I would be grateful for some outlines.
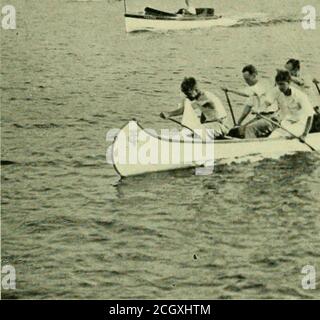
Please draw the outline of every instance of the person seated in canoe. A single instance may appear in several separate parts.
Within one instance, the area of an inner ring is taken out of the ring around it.
[[[266,120],[256,116],[244,125],[242,124],[249,114],[255,115],[256,114],[261,114],[277,122],[277,115],[278,107],[275,103],[269,106],[265,105],[265,97],[268,91],[272,90],[272,84],[264,80],[260,80],[258,76],[258,72],[255,66],[251,65],[246,65],[242,70],[242,76],[248,87],[241,91],[232,90],[222,87],[222,90],[231,92],[247,98],[243,112],[239,119],[236,127],[231,129],[228,135],[239,138],[258,138],[267,137],[276,128],[273,124]]]
[[[183,8],[178,11],[177,14],[192,15],[196,15],[197,13],[196,14],[196,9],[192,6],[191,1],[192,0],[185,0],[186,8]]]
[[[305,141],[305,138],[310,131],[314,114],[314,110],[308,96],[300,90],[292,86],[290,73],[286,70],[278,70],[275,80],[277,86],[270,92],[268,94],[266,98],[266,103],[270,105],[277,102],[280,113],[281,125],[285,130],[278,128],[271,133],[270,138],[276,138],[280,137],[293,138],[297,135],[301,141]]]
[[[292,83],[295,84],[300,87],[307,87],[308,89],[308,86],[305,86],[305,81],[302,77],[300,73],[300,61],[295,59],[290,59],[286,62],[285,66],[285,70],[287,70],[290,74]]]
[[[177,109],[170,112],[161,112],[159,116],[165,119],[172,116],[176,116],[183,115],[185,110],[185,103],[190,101],[192,107],[198,115],[201,124],[203,124],[207,129],[214,130],[214,138],[222,138],[228,133],[229,129],[226,124],[227,114],[223,105],[221,101],[217,96],[210,92],[200,90],[198,86],[195,78],[190,77],[184,79],[181,84],[181,90],[185,96],[181,104],[181,107]]]

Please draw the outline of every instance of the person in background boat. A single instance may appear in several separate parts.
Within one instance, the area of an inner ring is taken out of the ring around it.
[[[311,128],[314,112],[312,105],[306,94],[291,85],[291,77],[289,71],[285,70],[278,70],[275,80],[277,87],[270,92],[268,94],[266,98],[266,104],[272,104],[277,103],[280,111],[281,126],[296,136],[298,136],[301,141],[305,141],[305,138],[308,134]],[[273,131],[269,138],[276,138],[280,137],[293,138],[288,132],[280,128]]]
[[[192,6],[191,1],[191,0],[185,0],[186,8],[183,8],[178,11],[177,14],[192,15],[196,15],[196,9]]]
[[[268,91],[272,90],[272,84],[264,80],[260,80],[258,76],[258,72],[255,66],[251,65],[246,65],[242,70],[243,78],[248,87],[241,91],[230,90],[222,86],[222,90],[244,96],[249,96],[246,101],[244,109],[238,121],[237,126],[230,131],[228,135],[240,138],[258,138],[267,137],[276,127],[268,121],[259,117],[258,115],[244,125],[242,124],[249,114],[260,114],[269,118],[276,122],[278,121],[276,112],[278,111],[278,107],[274,104],[269,106],[265,105],[265,97]]]
[[[221,101],[217,96],[210,92],[206,91],[201,91],[198,86],[195,78],[191,77],[183,80],[181,84],[181,90],[185,96],[179,108],[173,111],[169,112],[161,112],[159,116],[165,119],[172,116],[176,116],[183,115],[184,111],[184,106],[187,99],[190,101],[193,108],[198,115],[201,123],[208,129],[214,129],[214,138],[222,138],[228,133],[229,129],[226,124],[227,114],[223,105]]]

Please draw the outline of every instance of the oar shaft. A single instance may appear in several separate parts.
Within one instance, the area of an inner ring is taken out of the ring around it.
[[[226,96],[227,102],[228,103],[232,118],[234,126],[238,125],[236,123],[236,122],[233,110],[229,96],[227,92],[228,91],[224,91]]]
[[[198,135],[200,134],[198,134],[192,129],[178,121],[170,117],[167,117],[169,118],[165,118],[167,119],[178,124],[183,127],[189,130],[199,137],[201,138],[202,137]]]
[[[299,137],[295,135],[291,132],[285,128],[275,121],[274,121],[271,119],[260,114],[257,114],[259,117],[267,121],[280,128],[288,133],[293,137],[297,139],[302,143],[303,143],[308,146],[311,150],[318,152],[318,151],[306,142],[305,141],[301,141]]]

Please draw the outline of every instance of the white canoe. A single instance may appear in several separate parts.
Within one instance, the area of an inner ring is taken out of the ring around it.
[[[133,119],[119,131],[111,147],[111,161],[116,171],[121,177],[125,177],[154,172],[173,170],[216,164],[220,162],[228,161],[245,160],[252,156],[259,156],[259,158],[269,158],[295,152],[310,152],[311,150],[308,146],[295,139],[290,140],[281,138],[271,139],[266,138],[250,139],[219,140],[207,142],[190,138],[186,139],[172,138],[158,135],[145,130]],[[306,141],[316,149],[320,151],[320,133],[312,133],[307,136]]]
[[[163,31],[174,30],[195,29],[208,28],[216,26],[230,26],[236,24],[237,20],[233,19],[220,17],[216,16],[202,17],[188,17],[184,16],[172,17],[158,17],[136,14],[125,14],[125,24],[127,32],[144,31]]]

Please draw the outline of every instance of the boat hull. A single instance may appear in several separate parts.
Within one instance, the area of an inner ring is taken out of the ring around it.
[[[270,158],[296,152],[311,152],[310,148],[296,139],[287,140],[282,138],[270,139],[255,139],[241,140],[237,139],[233,140],[219,140],[207,142],[190,138],[182,140],[178,138],[172,138],[160,136],[146,131],[135,121],[130,121],[119,133],[116,137],[111,147],[111,155],[114,168],[121,177],[125,177],[155,172],[181,169],[202,166],[212,166],[214,163],[227,161],[235,161],[254,156],[261,158]],[[320,133],[313,133],[308,135],[306,141],[316,149],[320,151]],[[131,139],[133,131],[136,138],[135,142]],[[138,150],[134,156],[132,150]]]
[[[140,15],[135,15],[125,14],[125,24],[127,32],[146,31],[163,31],[174,30],[197,29],[208,28],[216,26],[229,26],[233,25],[237,23],[237,20],[219,17],[212,16],[214,17],[198,18],[199,19],[190,18],[157,18],[148,16]]]

